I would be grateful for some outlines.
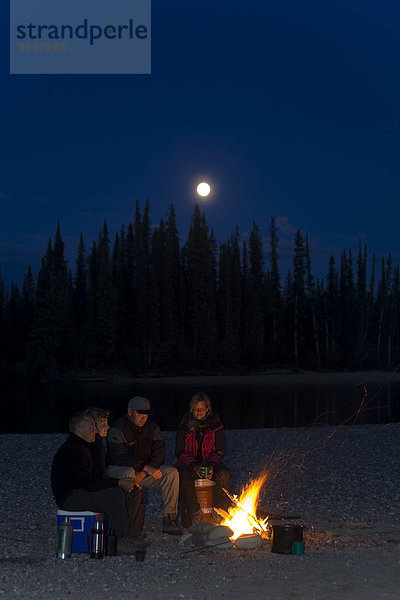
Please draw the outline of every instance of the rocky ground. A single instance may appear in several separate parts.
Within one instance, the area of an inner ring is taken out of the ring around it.
[[[72,559],[63,561],[55,557],[56,541],[56,508],[51,495],[49,476],[51,459],[66,435],[0,435],[0,596],[7,598],[36,598],[62,600],[67,598],[104,599],[178,599],[199,600],[203,598],[256,599],[326,599],[334,597],[369,600],[397,598],[400,579],[400,423],[335,428],[234,430],[227,431],[228,452],[227,462],[232,472],[232,492],[238,493],[245,484],[265,468],[269,475],[260,497],[259,514],[270,514],[304,525],[305,554],[300,556],[271,553],[271,541],[265,540],[261,548],[246,550],[179,546],[177,538],[161,534],[161,504],[158,492],[147,492],[145,526],[151,543],[143,563],[136,562],[134,557],[119,556],[96,561],[85,555],[73,555]],[[165,433],[168,450],[168,463],[173,464],[174,433]]]

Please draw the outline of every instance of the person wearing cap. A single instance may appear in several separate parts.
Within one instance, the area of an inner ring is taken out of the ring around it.
[[[112,477],[124,477],[128,472],[130,476],[134,476],[135,484],[152,489],[160,489],[163,501],[163,519],[162,532],[174,535],[180,535],[182,531],[176,520],[178,512],[179,476],[177,469],[164,464],[166,451],[166,446],[159,427],[149,416],[153,414],[149,400],[141,396],[136,396],[128,402],[127,414],[116,421],[109,430],[107,436],[108,458],[109,465],[107,473]]]

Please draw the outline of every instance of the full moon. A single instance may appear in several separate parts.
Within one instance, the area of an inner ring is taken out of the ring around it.
[[[197,187],[197,191],[198,195],[204,197],[208,196],[211,190],[210,185],[206,182],[200,182]]]

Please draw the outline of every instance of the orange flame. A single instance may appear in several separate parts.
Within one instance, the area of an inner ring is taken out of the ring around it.
[[[256,511],[258,503],[260,491],[267,477],[267,473],[263,473],[260,477],[249,482],[242,491],[239,498],[236,495],[230,496],[235,506],[229,508],[227,513],[216,510],[225,519],[220,523],[229,527],[234,532],[230,539],[234,541],[241,535],[257,533],[264,538],[268,538],[267,522],[268,524],[268,517],[260,521],[256,516]]]

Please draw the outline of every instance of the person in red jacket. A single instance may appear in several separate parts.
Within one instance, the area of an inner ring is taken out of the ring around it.
[[[191,399],[188,412],[182,418],[177,431],[175,452],[177,459],[176,465],[180,476],[180,502],[182,525],[188,527],[199,522],[201,518],[201,511],[196,497],[194,480],[205,476],[204,467],[209,467],[207,477],[215,481],[214,506],[226,510],[232,503],[222,488],[229,489],[230,481],[230,471],[224,463],[224,457],[226,449],[225,431],[218,415],[213,411],[210,398],[204,392],[199,392]]]

